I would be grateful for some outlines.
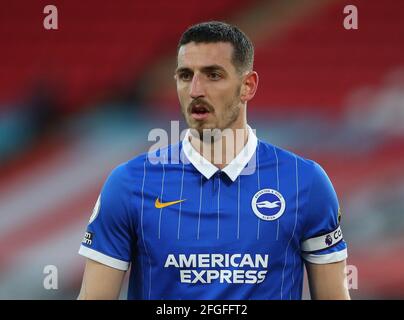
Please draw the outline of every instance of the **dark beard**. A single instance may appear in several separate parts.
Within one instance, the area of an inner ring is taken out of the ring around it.
[[[222,134],[225,129],[230,128],[233,124],[238,118],[240,111],[240,106],[230,106],[227,112],[228,116],[225,123],[222,127],[212,128],[203,128],[198,126],[197,128],[193,127],[192,134],[192,136],[201,141],[201,142],[213,144],[222,138]]]
[[[226,105],[224,115],[229,116],[224,120],[226,121],[222,127],[218,128],[207,129],[202,128],[203,124],[196,123],[198,127],[191,127],[190,122],[193,120],[187,121],[188,126],[198,132],[198,136],[194,136],[201,141],[208,141],[210,139],[212,143],[218,139],[218,135],[210,134],[210,138],[208,134],[206,134],[205,140],[203,140],[203,130],[211,130],[218,129],[222,131],[227,128],[231,127],[232,124],[236,121],[238,117],[240,112],[240,108],[239,104],[240,102],[241,84],[236,88],[233,101],[233,104]],[[185,119],[187,120],[187,109],[180,108]],[[212,107],[213,111],[214,113],[214,108]]]

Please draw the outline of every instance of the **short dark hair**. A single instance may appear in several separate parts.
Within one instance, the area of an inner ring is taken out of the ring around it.
[[[241,30],[234,26],[223,22],[215,21],[210,21],[197,24],[190,27],[183,33],[178,44],[177,50],[179,50],[181,46],[191,42],[200,43],[207,43],[224,42],[231,43],[234,49],[233,54],[232,61],[237,71],[242,72],[248,70],[252,70],[254,59],[254,48],[251,41]]]

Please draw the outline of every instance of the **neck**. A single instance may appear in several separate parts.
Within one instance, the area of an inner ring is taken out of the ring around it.
[[[240,125],[228,128],[213,136],[201,137],[201,139],[191,136],[191,144],[202,156],[220,169],[222,169],[226,166],[239,154],[246,144],[248,140],[248,130],[246,122],[245,122]]]

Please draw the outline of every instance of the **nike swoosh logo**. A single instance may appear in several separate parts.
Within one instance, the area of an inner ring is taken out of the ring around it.
[[[158,198],[157,198],[155,202],[155,207],[158,208],[158,209],[167,207],[184,201],[187,199],[173,201],[169,202],[161,203]]]

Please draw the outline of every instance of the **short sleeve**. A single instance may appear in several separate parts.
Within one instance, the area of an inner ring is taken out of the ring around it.
[[[301,252],[302,256],[306,261],[317,264],[323,264],[341,261],[347,259],[347,246],[344,240],[340,224],[341,213],[337,196],[333,186],[329,178],[326,173],[320,165],[314,163],[314,169],[312,182],[307,209],[306,207],[303,235],[301,243]]]
[[[112,171],[105,183],[100,194],[89,222],[86,232],[79,250],[79,254],[108,266],[121,270],[128,270],[132,254],[131,250],[134,239],[133,224],[131,220],[131,207],[129,204],[129,186],[127,172],[125,165],[121,165]]]

